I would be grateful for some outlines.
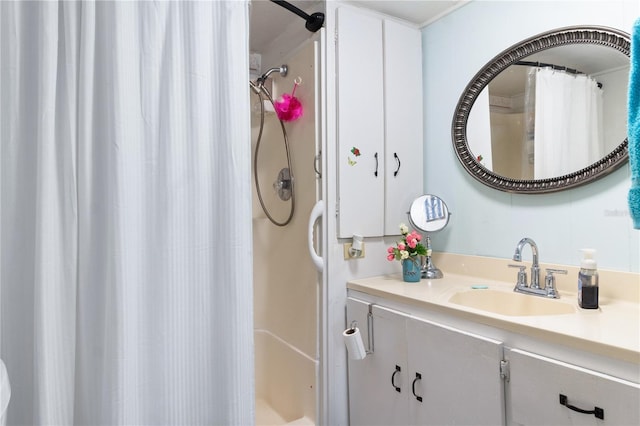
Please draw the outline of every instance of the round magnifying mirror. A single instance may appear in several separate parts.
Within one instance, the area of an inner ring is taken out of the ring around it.
[[[425,232],[435,232],[441,230],[448,224],[450,213],[444,201],[440,198],[434,195],[427,194],[419,197],[412,202],[409,213],[409,218],[412,225],[419,230]]]
[[[448,224],[450,213],[447,206],[443,200],[434,195],[427,194],[419,197],[413,201],[410,208],[409,215],[409,219],[413,227],[423,232],[427,233],[425,240],[427,253],[423,260],[421,271],[422,278],[431,279],[438,279],[443,277],[442,271],[435,267],[432,260],[431,253],[431,241],[428,233],[436,232],[441,230]]]

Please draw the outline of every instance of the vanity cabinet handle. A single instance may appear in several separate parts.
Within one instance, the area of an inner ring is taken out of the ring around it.
[[[417,381],[422,379],[421,376],[421,374],[416,372],[416,376],[412,383],[412,392],[413,394],[419,402],[422,402],[423,400],[422,396],[418,396],[415,391],[415,386]]]
[[[574,411],[585,414],[593,414],[596,418],[604,420],[604,410],[596,406],[593,410],[585,410],[574,406],[569,404],[567,396],[559,393],[559,403],[564,406]]]
[[[395,379],[395,375],[400,372],[401,372],[401,370],[400,366],[396,365],[395,367],[395,371],[393,373],[391,377],[391,383],[395,390],[400,393],[401,392],[401,388],[397,386],[396,386],[394,381]]]

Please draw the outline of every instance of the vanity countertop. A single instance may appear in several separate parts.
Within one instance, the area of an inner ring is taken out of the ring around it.
[[[449,302],[450,297],[461,291],[483,291],[483,289],[472,290],[472,286],[486,287],[493,290],[512,292],[514,283],[465,275],[444,272],[444,278],[431,280],[422,279],[419,283],[405,283],[400,274],[374,277],[349,281],[346,288],[418,308],[434,310],[478,323],[537,338],[556,344],[560,344],[604,356],[640,365],[640,304],[631,300],[617,299],[601,296],[599,302],[600,308],[596,310],[585,310],[578,307],[575,293],[559,290],[561,298],[553,302],[570,304],[575,307],[574,313],[558,315],[523,316],[506,316]],[[539,297],[529,295],[525,297]]]

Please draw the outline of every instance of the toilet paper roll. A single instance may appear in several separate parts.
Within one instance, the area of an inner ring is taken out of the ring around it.
[[[360,331],[358,327],[353,328],[349,328],[343,332],[343,338],[350,358],[354,360],[361,360],[365,358],[366,352]]]

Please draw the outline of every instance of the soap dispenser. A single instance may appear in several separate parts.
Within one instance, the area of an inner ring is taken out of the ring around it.
[[[596,252],[594,249],[581,249],[582,254],[581,267],[578,276],[578,303],[581,308],[586,309],[598,309],[599,305],[598,301],[599,297],[599,281],[597,269],[597,264],[594,257]]]

